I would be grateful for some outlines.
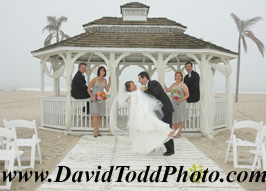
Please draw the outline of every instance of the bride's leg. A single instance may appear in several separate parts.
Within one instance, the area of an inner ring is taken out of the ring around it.
[[[176,129],[177,131],[178,129],[177,123],[173,123],[172,126],[173,124],[174,130],[173,131],[169,133],[169,137],[174,137],[176,133]]]

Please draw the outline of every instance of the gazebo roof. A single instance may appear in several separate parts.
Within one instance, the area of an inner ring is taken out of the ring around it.
[[[122,13],[122,9],[125,8],[144,8],[148,9],[147,14],[148,12],[150,7],[144,4],[137,2],[133,2],[125,4],[121,6],[120,5],[121,11],[121,15]]]
[[[184,29],[188,28],[187,27],[181,24],[169,19],[165,18],[147,18],[147,21],[123,21],[122,17],[118,18],[119,17],[104,17],[102,18],[101,18],[83,25],[84,28],[91,25],[137,25],[146,26],[144,25],[151,26],[175,26],[180,27]]]
[[[220,55],[226,55],[232,58],[238,54],[232,51],[203,40],[190,36],[184,33],[187,27],[170,19],[164,18],[147,18],[147,12],[149,6],[136,2],[133,2],[122,5],[121,9],[123,17],[103,17],[83,25],[86,32],[46,47],[41,48],[32,52],[35,56],[45,54],[46,51],[50,52],[71,48],[71,50],[76,49],[77,51],[81,49],[87,48],[91,50],[95,47],[95,50],[100,49],[113,49],[113,51],[120,49],[125,50],[128,48],[134,49],[134,51],[143,51],[143,49],[153,49],[153,51],[160,50],[177,52],[181,49],[181,52],[209,52],[213,51]]]
[[[96,47],[119,48],[149,48],[172,49],[209,49],[216,50],[232,54],[238,54],[222,47],[216,45],[188,35],[183,33],[153,33],[119,32],[86,32],[55,44],[34,51],[31,53],[39,52],[59,47]]]
[[[126,4],[119,6],[122,8],[148,8],[150,7],[146,5],[138,2],[129,2],[131,3],[126,3]]]

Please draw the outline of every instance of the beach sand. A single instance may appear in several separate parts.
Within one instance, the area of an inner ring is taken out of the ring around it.
[[[38,126],[40,126],[40,119],[41,113],[40,106],[41,94],[37,91],[0,91],[0,126],[3,126],[3,119],[11,120],[16,119],[36,120]],[[43,165],[36,161],[34,171],[47,171],[51,172],[61,160],[73,147],[77,143],[81,136],[74,135],[66,136],[62,133],[48,131],[39,129],[38,131],[41,142],[41,149],[43,161]],[[234,169],[231,161],[224,163],[225,154],[227,146],[225,142],[230,136],[230,130],[226,130],[214,135],[213,139],[209,139],[205,137],[189,137],[188,139],[210,158],[220,166],[227,173],[233,170],[239,172],[245,170],[249,173],[250,169]],[[266,124],[266,94],[239,94],[239,103],[234,103],[233,119],[240,120],[245,120],[264,121]],[[12,190],[34,190],[42,183],[31,180],[27,183],[23,182],[19,183],[16,178],[12,185]],[[244,182],[240,184],[248,191],[255,191],[266,190],[266,183],[254,183]],[[243,138],[251,139],[255,137],[254,132],[244,131],[240,133]],[[245,150],[240,150],[240,156],[247,156],[250,154]],[[0,165],[0,171],[3,171],[3,162]],[[23,134],[24,137],[25,132],[18,132],[19,136]]]

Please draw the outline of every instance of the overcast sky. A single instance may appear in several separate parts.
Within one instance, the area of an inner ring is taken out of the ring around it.
[[[42,33],[43,28],[47,25],[47,16],[66,16],[69,20],[63,24],[62,30],[70,36],[74,36],[84,32],[82,25],[100,18],[104,16],[121,17],[120,10],[120,5],[133,1],[119,0],[44,0],[0,0],[0,7],[1,30],[0,41],[1,68],[0,73],[0,90],[11,89],[40,88],[40,60],[31,56],[31,51],[41,48],[49,32]],[[266,19],[266,0],[260,0],[188,0],[184,1],[178,0],[138,0],[140,2],[150,6],[149,17],[164,17],[175,21],[183,25],[187,26],[186,34],[196,37],[233,51],[237,52],[237,46],[238,32],[234,22],[230,15],[233,12],[243,20],[259,16]],[[261,56],[255,44],[251,40],[247,40],[248,48],[247,54],[242,53],[241,60],[240,87],[240,92],[262,92],[266,93],[266,59]],[[252,30],[257,37],[266,45],[266,20],[263,20],[255,25]],[[219,91],[224,89],[224,78],[218,74],[215,78],[215,89]],[[236,59],[230,62],[233,70],[231,77],[231,82],[234,89],[235,87],[236,65]],[[137,82],[137,73],[140,69],[134,75],[130,76],[126,75],[128,79]],[[168,86],[174,81],[172,76],[167,78],[166,83]],[[52,86],[52,81],[46,77],[46,86]]]

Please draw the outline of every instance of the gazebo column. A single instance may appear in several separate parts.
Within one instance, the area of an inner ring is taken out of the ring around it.
[[[45,96],[44,95],[44,84],[45,86],[44,82],[45,78],[44,80],[44,65],[46,61],[49,57],[47,55],[46,57],[42,57],[41,60],[40,65],[41,65],[40,69],[41,67],[40,73],[41,71],[41,97]],[[44,115],[44,110],[43,101],[41,98],[41,126],[43,125]]]
[[[163,57],[163,53],[158,53],[158,57],[157,61],[150,53],[143,53],[143,55],[148,57],[148,58],[152,60],[157,70],[158,74],[158,80],[161,85],[164,86],[165,80],[165,68],[167,64],[172,58],[177,56],[179,54],[177,53],[171,53],[164,61]]]
[[[87,61],[87,68],[86,72],[87,78],[87,82],[91,81],[90,80],[90,76],[92,72],[92,68],[90,62],[91,59],[93,54],[90,54],[90,55]]]
[[[115,58],[115,54],[114,52],[110,52],[110,54],[109,59],[106,58],[102,52],[95,52],[95,54],[101,57],[106,63],[110,71],[111,81],[111,92],[112,90],[111,97],[111,104],[112,104],[116,95],[117,91],[117,72],[117,67],[120,61],[127,56],[131,54],[132,53],[126,52],[122,53],[116,60]]]
[[[120,70],[118,66],[117,68],[117,76],[118,78],[117,83],[117,87],[119,87],[119,78],[123,70],[127,68],[128,67],[130,66],[128,65],[123,65],[123,66]]]
[[[62,59],[63,58],[65,62],[66,68],[66,102],[66,111],[65,130],[68,131],[70,130],[71,126],[71,85],[72,75],[74,68],[74,62],[72,62],[71,52],[67,51],[65,59],[64,58],[62,55]]]
[[[158,80],[161,85],[164,86],[165,80],[165,71],[164,73],[165,65],[163,59],[163,53],[158,53],[158,57],[157,61],[155,65],[157,69],[158,75]]]
[[[58,96],[58,88],[59,82],[58,84],[59,78],[53,78],[53,91],[55,96]],[[54,73],[57,71],[57,63],[53,61],[54,62],[51,62]]]
[[[41,71],[41,96],[44,96],[44,65],[47,59],[48,58],[42,57],[41,60],[40,65],[41,65],[40,69],[41,67],[40,73]]]
[[[72,79],[72,75],[74,68],[74,64],[77,59],[81,56],[85,54],[85,52],[80,52],[78,53],[72,58],[71,52],[69,51],[67,51],[65,57],[63,54],[59,54],[63,59],[65,63],[66,69],[66,83],[67,87],[66,92],[66,111],[65,130],[68,131],[70,130],[71,126],[71,108],[72,110],[71,101],[71,89]]]
[[[163,87],[164,83],[164,67],[165,69],[163,59],[163,53],[158,53],[158,58],[157,60],[149,53],[146,52],[142,53],[142,54],[150,59],[154,64],[157,70],[158,74],[158,80],[159,82]]]
[[[225,87],[227,102],[227,108],[226,106],[227,111],[226,114],[227,128],[230,129],[232,128],[233,116],[233,97],[232,90],[230,82],[230,75],[232,71],[230,64],[228,59],[222,59],[225,65],[225,75],[226,87]]]
[[[186,54],[190,57],[194,59],[199,66],[200,70],[201,70],[200,89],[200,127],[201,131],[205,136],[210,137],[211,137],[210,132],[211,134],[213,130],[214,120],[214,103],[215,105],[214,98],[214,92],[213,75],[210,66],[208,65],[209,61],[212,57],[212,56],[207,57],[206,53],[201,55],[201,60],[198,59],[195,55],[191,54]]]
[[[230,83],[230,79],[229,79],[231,72],[232,72],[231,67],[229,63],[229,60],[230,59],[221,57],[221,59],[224,64],[224,65],[213,64],[209,64],[213,67],[211,68],[217,69],[215,70],[219,72],[225,77],[225,81],[226,85],[225,87],[226,99],[226,127],[230,129],[231,129],[232,124],[233,108],[233,100],[232,89]]]

